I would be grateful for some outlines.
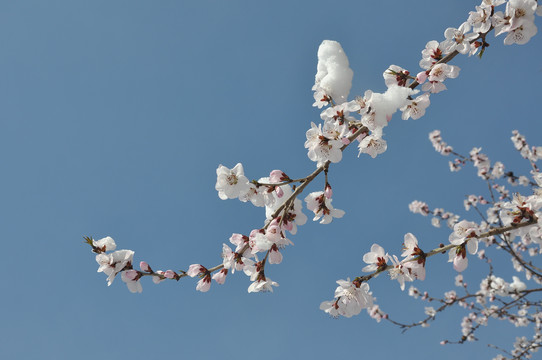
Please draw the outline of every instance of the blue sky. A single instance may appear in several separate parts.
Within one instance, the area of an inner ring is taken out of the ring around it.
[[[247,233],[263,224],[263,210],[237,201],[220,201],[214,188],[218,164],[230,167],[241,161],[250,180],[280,168],[292,177],[303,177],[315,168],[302,145],[311,121],[319,121],[319,111],[311,106],[318,44],[325,39],[340,41],[355,72],[351,96],[363,94],[364,90],[385,91],[382,73],[392,63],[418,73],[420,53],[428,40],[442,40],[445,28],[459,26],[478,3],[470,1],[273,1],[59,1],[0,2],[0,69],[0,135],[2,204],[0,212],[5,277],[1,299],[0,348],[5,359],[139,359],[294,358],[316,359],[415,356],[419,359],[440,359],[490,357],[497,353],[484,345],[490,341],[509,348],[513,338],[504,336],[509,326],[483,330],[480,343],[442,347],[439,340],[460,337],[461,311],[444,315],[428,329],[414,329],[404,334],[388,324],[377,324],[364,313],[351,319],[332,319],[318,309],[320,302],[332,298],[336,280],[361,275],[362,257],[376,241],[392,253],[399,253],[404,233],[413,232],[428,249],[448,240],[448,230],[431,228],[429,220],[408,212],[408,203],[417,199],[476,220],[462,209],[464,194],[484,193],[485,184],[477,179],[472,167],[451,175],[446,159],[434,152],[426,135],[439,128],[447,142],[465,154],[475,145],[510,168],[525,175],[529,169],[509,141],[513,128],[522,132],[533,145],[542,145],[539,108],[542,46],[539,35],[523,46],[503,46],[503,38],[488,38],[491,46],[482,60],[460,56],[453,63],[461,68],[460,77],[447,81],[448,91],[433,96],[425,118],[403,122],[397,114],[385,130],[389,151],[375,159],[347,150],[341,163],[332,166],[329,179],[334,189],[334,206],[346,211],[345,217],[326,226],[310,222],[291,238],[296,245],[285,250],[283,263],[265,272],[280,285],[273,294],[247,294],[248,278],[230,275],[224,286],[213,285],[209,294],[196,293],[194,280],[156,284],[144,280],[142,294],[130,294],[119,278],[109,288],[82,236],[113,237],[120,248],[134,249],[136,261],[145,260],[156,269],[186,269],[192,262],[212,266],[220,262],[221,245],[234,233]],[[382,275],[370,284],[383,309],[403,321],[421,318],[425,304],[413,300]],[[415,285],[438,295],[452,287],[455,273],[444,257],[431,262],[426,281]],[[472,282],[485,266],[472,264]],[[507,262],[501,276],[512,280]],[[319,181],[309,191],[321,190]]]

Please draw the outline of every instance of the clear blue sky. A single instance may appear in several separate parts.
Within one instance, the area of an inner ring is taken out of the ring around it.
[[[224,286],[213,285],[209,294],[196,293],[194,280],[156,284],[144,280],[142,294],[130,294],[119,278],[109,288],[82,236],[113,236],[119,247],[135,250],[136,262],[144,259],[156,269],[186,269],[191,263],[218,264],[222,245],[234,232],[245,233],[263,225],[264,211],[236,201],[221,201],[214,188],[216,166],[243,163],[249,179],[263,177],[276,168],[294,177],[306,176],[314,167],[302,145],[311,121],[319,121],[319,111],[311,106],[318,44],[325,39],[340,41],[355,73],[351,96],[370,90],[385,91],[382,72],[392,63],[417,73],[421,50],[429,40],[442,41],[445,28],[459,26],[478,3],[474,1],[243,1],[0,1],[0,150],[1,188],[0,225],[4,279],[0,301],[0,352],[5,359],[223,359],[255,357],[265,359],[395,358],[444,359],[491,357],[497,354],[484,345],[493,341],[509,348],[514,337],[506,338],[507,326],[484,330],[481,342],[457,347],[437,345],[441,339],[460,337],[461,311],[443,316],[428,329],[414,329],[403,335],[389,324],[377,324],[364,313],[355,318],[333,320],[318,309],[320,302],[331,299],[338,279],[361,275],[362,255],[377,241],[389,252],[399,253],[404,233],[413,232],[427,249],[447,240],[449,232],[432,228],[428,220],[408,212],[408,204],[416,198],[476,220],[462,209],[463,195],[485,191],[472,168],[450,175],[446,159],[434,152],[426,135],[434,129],[441,129],[445,140],[463,154],[480,145],[492,160],[501,160],[510,168],[525,174],[527,167],[508,141],[514,128],[525,134],[533,145],[542,145],[540,110],[542,72],[540,35],[523,46],[503,46],[503,38],[492,38],[484,59],[459,57],[452,63],[461,67],[460,78],[446,81],[449,90],[433,97],[425,118],[403,122],[397,114],[385,130],[389,151],[373,160],[349,149],[341,163],[331,168],[330,181],[334,188],[334,206],[346,211],[345,217],[326,226],[310,222],[291,238],[296,245],[285,250],[283,263],[265,272],[281,286],[272,294],[247,294],[248,280],[245,276],[229,276]],[[413,300],[383,276],[370,283],[383,309],[404,322],[421,318],[425,304]],[[415,284],[438,295],[453,285],[454,272],[444,257],[430,263],[425,283]],[[512,274],[506,271],[501,275],[510,280]],[[310,191],[321,190],[319,181]]]

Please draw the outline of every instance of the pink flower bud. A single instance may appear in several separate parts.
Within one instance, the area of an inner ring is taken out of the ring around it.
[[[138,271],[131,269],[125,271],[125,277],[130,280],[136,280],[139,274]]]
[[[176,278],[176,274],[177,275],[174,271],[170,270],[168,270],[163,274],[165,278],[172,279]]]
[[[271,170],[270,176],[269,178],[271,183],[278,183],[289,180],[289,178],[285,173],[280,170],[273,170],[272,172]]]
[[[224,284],[226,277],[228,273],[228,269],[222,269],[221,271],[213,275],[212,278],[213,279],[218,283],[220,284]]]
[[[280,223],[278,219],[276,218],[275,218],[269,223],[269,227],[274,226],[279,226],[279,222]]]
[[[333,194],[331,186],[328,184],[326,184],[325,190],[324,192],[325,196],[327,199],[331,199]]]
[[[140,269],[145,272],[151,272],[151,273],[153,272],[151,268],[148,263],[144,262],[146,261],[141,261],[140,264]]]
[[[276,187],[275,190],[276,193],[278,198],[281,198],[284,194],[284,192],[281,187]]]
[[[350,140],[346,137],[342,137],[344,138],[341,138],[341,142],[345,145],[346,145],[350,144]]]
[[[285,221],[282,225],[282,226],[285,230],[290,231],[293,229],[293,223],[289,221]]]
[[[421,71],[423,72],[418,73],[416,77],[416,81],[420,84],[422,84],[426,81],[427,77],[427,75],[426,71]]]

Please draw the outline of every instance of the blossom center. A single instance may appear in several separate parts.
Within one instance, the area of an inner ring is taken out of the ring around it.
[[[461,44],[464,40],[464,34],[460,33],[456,33],[455,37],[454,39],[457,44]]]
[[[238,182],[237,176],[233,174],[229,175],[228,174],[227,178],[226,178],[229,185],[236,185]]]

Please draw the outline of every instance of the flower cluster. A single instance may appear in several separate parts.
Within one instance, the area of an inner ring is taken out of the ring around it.
[[[134,252],[130,250],[116,250],[116,242],[110,237],[106,237],[99,240],[94,240],[90,238],[85,238],[86,242],[91,246],[96,255],[96,261],[99,265],[98,272],[102,272],[108,276],[107,279],[108,286],[110,286],[118,273],[121,273],[121,277],[124,282],[127,283],[128,287],[131,292],[141,292],[141,288],[139,282],[139,278],[131,271]]]
[[[342,316],[351,317],[360,313],[363,308],[370,309],[373,305],[373,298],[368,284],[357,281],[351,282],[349,278],[346,280],[339,280],[336,282],[340,285],[335,289],[335,300],[331,301],[325,301],[320,305],[320,309],[334,317]]]
[[[490,196],[470,195],[466,197],[464,204],[466,211],[473,210],[482,218],[479,222],[462,220],[458,216],[440,209],[431,210],[425,202],[413,201],[409,206],[411,212],[425,216],[432,215],[432,224],[445,218],[452,231],[448,237],[449,245],[441,244],[438,248],[425,252],[420,249],[417,239],[411,234],[405,235],[401,262],[396,255],[389,255],[379,244],[373,244],[370,251],[363,256],[363,261],[368,264],[361,270],[370,274],[355,278],[352,284],[363,284],[383,272],[387,272],[391,280],[397,280],[404,291],[405,282],[425,279],[426,260],[436,254],[448,252],[448,258],[455,270],[461,273],[467,268],[469,256],[476,255],[490,265],[490,273],[482,279],[477,292],[469,292],[461,274],[456,277],[455,285],[464,289],[465,295],[461,296],[454,290],[447,291],[442,298],[436,298],[411,286],[408,295],[423,300],[442,304],[439,308],[425,307],[426,318],[413,324],[403,324],[391,319],[388,314],[376,316],[374,300],[371,308],[367,307],[367,313],[378,321],[385,319],[405,329],[415,326],[428,326],[435,318],[437,313],[455,305],[471,311],[461,321],[461,338],[457,343],[477,340],[475,333],[482,326],[487,326],[491,319],[506,320],[518,327],[533,326],[534,336],[530,339],[522,338],[520,353],[515,343],[513,353],[520,354],[517,358],[529,355],[542,346],[542,335],[540,323],[542,304],[537,298],[532,299],[529,295],[542,291],[542,287],[533,287],[528,281],[542,286],[542,271],[525,257],[535,257],[542,252],[542,207],[541,176],[536,165],[538,147],[529,147],[524,136],[514,130],[512,140],[515,146],[532,164],[531,180],[524,176],[505,175],[503,164],[498,162],[491,166],[488,158],[475,148],[468,157],[453,153],[465,163],[470,162],[478,171],[478,176],[489,184]],[[525,276],[523,280],[518,276],[512,276],[512,282],[507,282],[493,273],[493,266],[486,253],[489,248],[508,253],[514,269]],[[524,196],[517,193],[510,197],[506,187],[496,182],[508,178],[508,184],[531,186],[534,191],[532,195]],[[328,302],[324,302],[321,307],[328,312]],[[483,243],[487,249],[479,249]],[[441,344],[452,343],[448,339]],[[439,143],[443,143],[438,132]],[[384,314],[379,307],[378,314]],[[482,207],[486,207],[485,215]]]
[[[318,52],[318,70],[313,88],[315,101],[314,106],[321,108],[329,106],[322,111],[323,126],[312,124],[312,128],[306,132],[307,140],[305,146],[308,150],[308,157],[320,167],[327,161],[337,164],[342,158],[342,146],[354,140],[358,141],[359,154],[365,153],[374,158],[387,150],[387,143],[383,138],[383,128],[387,126],[392,116],[398,110],[402,111],[402,120],[422,118],[430,104],[430,95],[447,89],[444,81],[449,78],[456,78],[459,74],[460,68],[447,63],[457,54],[482,54],[488,45],[485,39],[487,34],[495,27],[496,35],[507,34],[504,44],[524,44],[537,32],[533,17],[538,5],[535,0],[510,1],[506,3],[506,12],[495,12],[495,7],[504,4],[504,0],[488,1],[484,0],[458,28],[447,28],[444,33],[445,39],[440,42],[433,40],[427,43],[419,63],[423,70],[415,76],[410,75],[409,71],[397,65],[390,65],[383,75],[388,90],[383,93],[376,93],[368,89],[363,96],[349,102],[347,100],[353,74],[343,48],[338,42],[326,40],[320,46]],[[443,153],[449,153],[452,149],[439,141],[438,133],[434,133],[434,144]],[[419,91],[413,89],[421,83],[423,93],[414,97]],[[360,118],[355,117],[356,112]]]

